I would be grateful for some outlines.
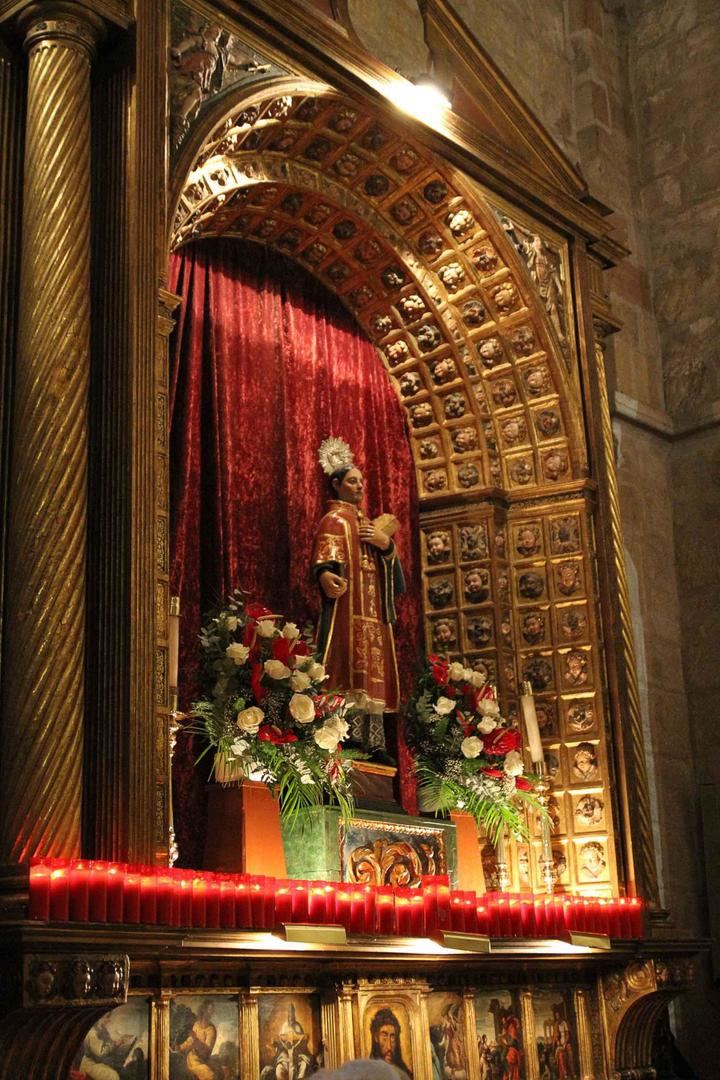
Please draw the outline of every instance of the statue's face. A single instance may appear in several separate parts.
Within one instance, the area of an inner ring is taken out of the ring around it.
[[[339,500],[347,502],[353,505],[359,505],[362,499],[363,493],[363,478],[359,469],[351,468],[342,478],[340,481],[335,480],[333,485]]]

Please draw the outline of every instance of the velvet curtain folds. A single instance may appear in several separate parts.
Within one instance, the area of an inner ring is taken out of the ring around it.
[[[416,489],[404,414],[374,348],[336,298],[295,263],[259,245],[231,238],[190,244],[171,257],[169,289],[184,297],[172,346],[170,381],[171,435],[171,590],[181,596],[180,705],[186,710],[195,695],[202,615],[237,589],[301,625],[310,618],[316,624],[320,601],[309,571],[313,534],[327,498],[326,482],[317,461],[318,445],[329,434],[340,436],[350,444],[366,481],[366,510],[372,515],[392,511],[403,525],[396,539],[410,591],[400,602],[396,636],[403,694],[407,696],[418,658],[421,618]],[[195,748],[179,739],[174,778],[177,830],[183,864],[199,866],[202,853],[203,779],[194,767]],[[412,812],[414,795],[407,752],[401,740],[399,759],[406,808]]]

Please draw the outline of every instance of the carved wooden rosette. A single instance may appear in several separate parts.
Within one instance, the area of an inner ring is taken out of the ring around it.
[[[79,853],[82,774],[87,452],[87,404],[89,369],[90,203],[90,62],[100,22],[65,14],[56,18],[36,19],[27,27],[28,73],[20,317],[13,422],[13,453],[9,486],[8,577],[2,757],[7,771],[0,848],[2,861],[24,860],[35,854],[71,856]]]

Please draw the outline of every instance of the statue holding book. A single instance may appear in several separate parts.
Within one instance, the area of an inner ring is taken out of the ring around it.
[[[396,711],[399,704],[398,672],[394,644],[395,599],[406,588],[393,537],[400,523],[389,513],[372,520],[366,517],[362,509],[363,475],[354,464],[351,449],[341,439],[329,438],[320,447],[320,463],[329,480],[332,495],[325,514],[319,523],[315,537],[312,562],[313,574],[320,588],[322,602],[317,648],[328,675],[327,686],[349,694],[359,709],[350,737],[379,760],[386,754],[383,713]]]

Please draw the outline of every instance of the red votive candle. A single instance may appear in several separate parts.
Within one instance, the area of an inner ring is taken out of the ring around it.
[[[140,874],[136,867],[128,867],[124,878],[123,901],[123,921],[126,923],[140,923]]]
[[[206,887],[206,905],[205,926],[209,928],[220,928],[220,886],[219,881],[214,873],[209,873],[205,875]]]
[[[261,921],[259,928],[269,929],[273,927],[274,923],[275,897],[275,891],[278,883],[276,878],[271,877],[264,877],[260,879],[263,899]]]
[[[523,937],[521,901],[519,897],[510,895],[508,903],[509,924],[511,937]]]
[[[326,911],[325,888],[322,882],[315,881],[309,883],[308,890],[308,922],[315,924],[322,924],[326,922]]]
[[[336,922],[344,926],[349,932],[351,921],[352,887],[341,883],[336,890],[335,899],[335,916]]]
[[[489,936],[489,919],[488,906],[486,900],[484,899],[479,901],[476,908],[476,913],[477,933],[484,935]]]
[[[628,899],[630,936],[637,939],[643,938],[645,933],[644,921],[644,902],[639,898],[634,897]]]
[[[249,883],[241,878],[235,880],[234,886],[235,908],[235,924],[237,928],[249,929],[252,925],[251,888]]]
[[[163,925],[173,925],[174,919],[173,903],[174,897],[173,881],[169,871],[162,871],[158,873],[155,880],[157,903],[156,916],[158,924]]]
[[[309,917],[308,900],[308,883],[303,880],[294,880],[291,885],[291,909],[292,913],[291,917],[293,922],[302,923],[306,923]]]
[[[356,887],[350,894],[350,914],[349,929],[352,934],[362,934],[365,929],[365,899],[363,891],[360,887]]]
[[[451,892],[449,882],[449,878],[445,875],[438,875],[436,878],[436,898],[437,920],[437,928],[441,930],[445,930],[450,928],[450,904]]]
[[[368,884],[363,887],[364,905],[364,932],[372,935],[375,931],[376,887]]]
[[[124,865],[115,863],[110,863],[107,868],[106,883],[107,911],[107,921],[119,923],[123,920]]]
[[[425,912],[425,921],[426,931],[429,935],[437,929],[437,888],[435,876],[423,876],[422,881],[421,888]]]
[[[145,925],[153,925],[157,923],[157,886],[155,873],[151,871],[146,870],[141,874],[140,881],[140,922]]]
[[[228,874],[219,875],[220,905],[220,926],[224,928],[231,929],[235,929],[235,884]]]
[[[463,932],[465,928],[464,896],[459,892],[453,892],[451,895],[451,905],[450,930],[457,932]]]
[[[89,883],[90,871],[88,862],[78,860],[72,863],[70,867],[69,892],[69,917],[71,921],[78,921],[87,922],[89,917]]]
[[[509,899],[506,893],[497,895],[499,936],[506,938],[511,936],[510,916]]]
[[[69,868],[64,865],[58,865],[57,861],[53,860],[50,878],[50,920],[67,922],[69,919]]]
[[[275,901],[274,920],[276,925],[280,925],[292,922],[292,894],[289,885],[285,884],[275,889]]]
[[[200,928],[206,926],[206,906],[207,888],[205,880],[202,877],[196,876],[192,879],[192,905],[191,910],[192,926]]]
[[[378,935],[393,935],[395,932],[395,912],[393,890],[391,886],[381,886],[377,888],[376,897],[376,926]]]
[[[89,921],[103,923],[107,921],[107,864],[99,861],[91,861],[89,865],[88,891],[89,897]]]
[[[29,918],[37,920],[48,920],[50,916],[51,876],[51,866],[45,859],[35,861],[31,866],[29,881],[30,892],[29,899]]]
[[[335,883],[327,883],[324,888],[325,894],[325,899],[326,911],[325,916],[327,924],[335,924],[337,921],[337,887]]]
[[[419,889],[412,889],[410,897],[410,931],[412,936],[421,938],[426,936],[424,897]]]
[[[535,936],[535,931],[534,906],[532,898],[527,898],[523,897],[520,901],[520,933],[523,938],[530,938]]]
[[[252,928],[261,929],[275,925],[276,887],[272,888],[271,896],[272,906],[270,921],[266,921],[266,891],[267,883],[264,876],[256,875],[251,875],[249,879],[250,883],[250,891],[252,922]]]
[[[408,887],[396,887],[394,892],[395,896],[395,905],[396,933],[402,937],[406,937],[411,936],[411,911],[410,900],[412,890]]]
[[[488,917],[489,935],[492,937],[501,937],[501,927],[499,906],[497,893],[488,893],[486,897],[488,912]]]
[[[193,880],[192,875],[186,872],[181,872],[176,882],[176,886],[175,903],[177,903],[179,924],[182,927],[191,927],[193,924]]]

